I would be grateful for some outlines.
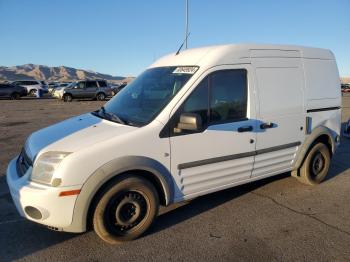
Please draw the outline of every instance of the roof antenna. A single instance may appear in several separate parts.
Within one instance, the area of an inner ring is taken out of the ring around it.
[[[189,37],[190,33],[191,32],[189,32],[186,37],[184,42],[183,42],[178,50],[175,55],[178,55],[180,52],[185,43],[186,41],[187,43],[187,38]]]
[[[187,50],[188,46],[188,41],[187,41],[189,33],[188,34],[189,22],[189,0],[186,0],[185,11],[185,47]]]
[[[185,43],[185,47],[187,50],[188,46],[188,41],[187,41],[190,34],[188,31],[189,18],[188,14],[189,8],[189,3],[188,5],[189,0],[185,0],[185,39],[184,41],[176,53],[177,56]]]

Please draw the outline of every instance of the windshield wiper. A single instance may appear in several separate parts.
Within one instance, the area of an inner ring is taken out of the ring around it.
[[[119,117],[114,113],[106,112],[104,105],[103,107],[102,105],[101,110],[103,115],[109,118],[109,120],[114,121],[112,122],[117,122],[125,125],[127,123]]]

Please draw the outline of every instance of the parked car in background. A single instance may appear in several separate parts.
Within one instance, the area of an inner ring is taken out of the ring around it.
[[[63,98],[63,96],[65,88],[69,88],[71,86],[75,85],[76,82],[74,82],[67,85],[68,86],[56,87],[56,88],[52,90],[51,95],[56,98],[61,99]]]
[[[66,82],[68,83],[57,83],[53,85],[50,86],[49,84],[48,92],[51,94],[53,94],[55,90],[59,90],[70,85],[72,83],[68,82],[70,83]]]
[[[123,83],[119,85],[118,86],[112,87],[112,94],[113,96],[120,92],[126,85],[127,87],[127,83]]]
[[[19,81],[15,81],[11,83],[17,86],[22,86],[26,88],[27,90],[28,95],[35,96],[38,90],[42,90],[43,93],[47,93],[48,91],[48,87],[44,81],[30,80],[23,80]]]
[[[102,101],[106,99],[107,97],[112,95],[112,91],[105,80],[87,80],[75,82],[59,90],[55,90],[54,97],[62,99],[66,102],[70,102],[74,99],[96,99]]]
[[[341,89],[343,93],[349,93],[350,91],[350,83],[346,84],[341,84]]]
[[[344,137],[350,138],[350,119],[349,119],[345,126],[343,134]]]
[[[0,84],[0,97],[4,97],[9,98],[15,100],[27,95],[27,89],[24,87],[17,85],[18,86],[8,83],[3,83],[5,84]]]
[[[57,82],[52,82],[48,83],[48,92],[50,93],[54,92],[52,91],[60,84]]]

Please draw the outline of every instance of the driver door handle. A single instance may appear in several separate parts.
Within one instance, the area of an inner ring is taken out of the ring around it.
[[[249,132],[253,130],[253,126],[243,126],[238,128],[238,132]]]
[[[275,123],[269,122],[265,123],[262,123],[260,126],[261,129],[265,129],[272,128],[276,125],[273,124]]]

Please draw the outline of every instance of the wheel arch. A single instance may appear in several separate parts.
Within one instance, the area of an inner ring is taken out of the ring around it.
[[[100,192],[104,190],[111,182],[121,178],[127,174],[133,173],[146,179],[154,185],[159,195],[160,203],[165,206],[173,203],[174,191],[174,183],[170,173],[162,164],[155,160],[150,158],[137,156],[128,156],[117,159],[111,161],[102,166],[91,175],[84,184],[79,195],[78,196],[75,204],[72,223],[65,231],[74,232],[83,232],[87,230],[90,215],[93,210],[94,203]]]
[[[104,91],[100,90],[97,92],[96,91],[95,98],[99,97],[97,96],[102,93],[105,97],[106,99],[107,95]]]
[[[297,171],[303,163],[308,153],[311,149],[316,143],[321,142],[325,144],[328,148],[332,157],[333,153],[334,154],[336,147],[336,136],[337,136],[336,132],[335,132],[328,128],[324,126],[319,126],[313,130],[311,134],[307,136],[304,142],[301,146],[297,155],[297,158],[294,164],[293,168],[292,175],[297,175]]]
[[[74,98],[73,94],[69,92],[67,92],[62,95],[62,99],[64,99],[64,97],[68,95],[72,97],[72,100]]]
[[[14,91],[10,93],[10,97],[12,97],[17,94],[20,98],[20,92],[16,91]]]

